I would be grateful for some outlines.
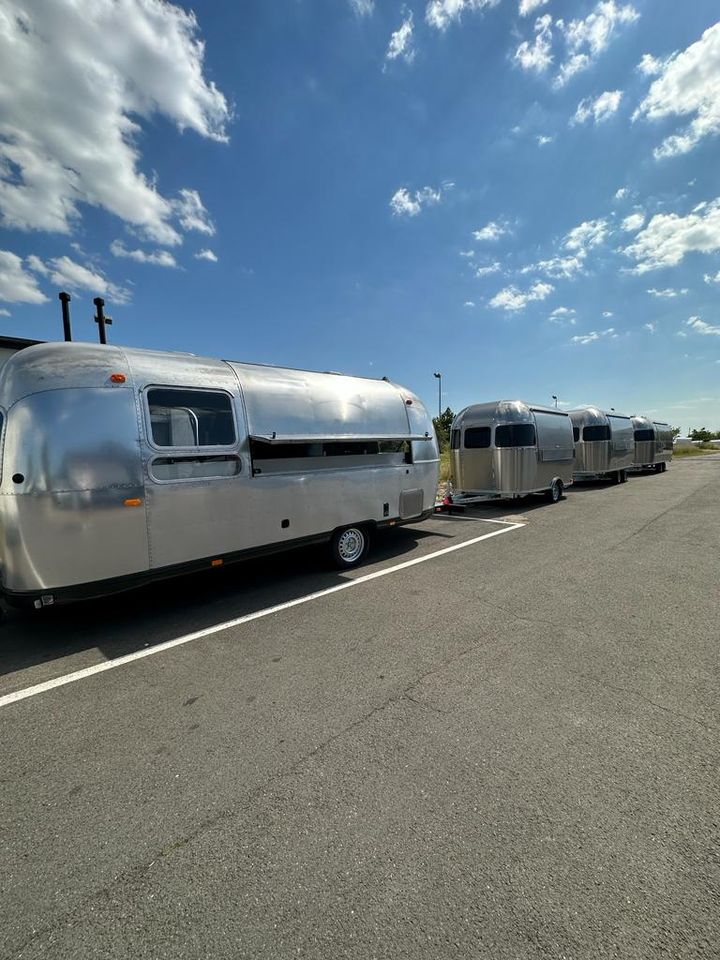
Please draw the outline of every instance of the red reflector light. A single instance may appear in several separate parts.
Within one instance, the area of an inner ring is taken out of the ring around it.
[[[126,383],[126,376],[121,373],[112,373],[109,380],[113,383]]]

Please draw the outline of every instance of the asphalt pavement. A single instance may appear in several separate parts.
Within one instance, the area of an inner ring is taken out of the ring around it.
[[[0,956],[31,958],[254,958],[393,958],[717,958],[720,954],[720,681],[718,635],[720,457],[674,462],[666,474],[635,476],[625,485],[577,484],[557,506],[531,501],[480,508],[383,534],[365,565],[351,574],[332,572],[321,549],[303,550],[150,587],[108,600],[22,617],[11,613],[0,629]],[[39,686],[83,671],[74,681],[47,691]],[[202,634],[180,645],[160,647],[198,631]]]

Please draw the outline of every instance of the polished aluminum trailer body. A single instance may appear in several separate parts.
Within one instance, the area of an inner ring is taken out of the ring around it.
[[[550,491],[555,481],[567,487],[572,483],[574,460],[572,425],[567,414],[558,410],[515,401],[497,401],[469,406],[458,414],[452,424],[451,441],[451,455],[454,499],[473,497],[492,497],[509,498]]]
[[[611,412],[605,412],[596,407],[589,406],[569,411],[569,415],[572,421],[574,433],[576,464],[574,475],[576,479],[585,479],[595,477],[612,475],[619,480],[624,480],[627,469],[632,467],[634,455],[634,437],[632,423],[629,417]]]
[[[27,348],[9,358],[0,375],[0,410],[3,448],[0,487],[0,570],[2,590],[9,599],[33,598],[71,599],[122,589],[136,581],[324,538],[348,524],[391,525],[432,513],[439,473],[438,450],[431,420],[417,396],[392,382],[215,360],[189,355],[77,343],[50,343]]]
[[[654,469],[658,472],[664,471],[668,462],[672,460],[673,440],[672,429],[669,424],[662,422],[656,422],[642,416],[633,416],[632,421],[634,436],[634,451],[633,470]]]

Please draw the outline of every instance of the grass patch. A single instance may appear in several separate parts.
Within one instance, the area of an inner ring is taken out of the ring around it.
[[[699,447],[691,447],[675,448],[673,451],[673,459],[680,458],[701,456],[713,453],[720,454],[720,447],[705,444]]]
[[[447,483],[450,478],[451,468],[451,453],[450,448],[440,451],[440,483]]]

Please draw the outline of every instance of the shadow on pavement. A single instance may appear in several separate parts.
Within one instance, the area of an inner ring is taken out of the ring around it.
[[[265,557],[246,560],[224,567],[156,582],[104,598],[28,612],[9,611],[0,627],[0,677],[38,665],[93,649],[99,650],[105,659],[113,659],[141,649],[334,586],[374,570],[385,561],[401,561],[424,541],[435,539],[442,541],[453,535],[437,530],[409,526],[376,533],[366,565],[344,572],[331,568],[326,545],[300,548]],[[86,657],[81,666],[89,664]]]

